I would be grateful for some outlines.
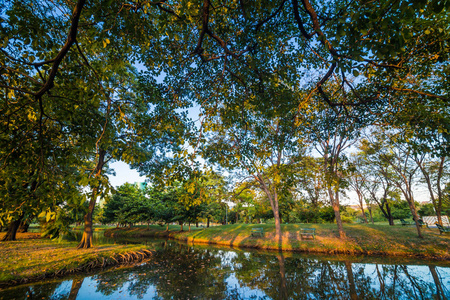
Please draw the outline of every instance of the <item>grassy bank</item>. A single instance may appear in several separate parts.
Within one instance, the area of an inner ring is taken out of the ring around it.
[[[195,230],[179,232],[180,226],[172,226],[169,232],[165,232],[165,227],[156,226],[144,227],[137,227],[125,229],[110,229],[105,231],[105,235],[120,237],[141,237],[168,236],[180,240],[197,243],[206,243],[242,247],[306,252],[315,253],[328,253],[380,255],[400,256],[423,257],[440,260],[450,260],[450,235],[440,235],[438,230],[433,228],[423,228],[424,239],[418,239],[415,227],[411,226],[393,226],[358,224],[346,224],[344,228],[347,235],[346,239],[342,240],[338,238],[338,232],[335,224],[282,224],[283,235],[280,241],[275,240],[275,228],[272,224],[256,225],[236,224],[200,229],[193,227]],[[299,228],[316,228],[316,239],[302,239],[299,233]],[[264,231],[264,237],[251,237],[251,228],[262,227]]]
[[[74,273],[87,272],[94,269],[140,261],[151,257],[152,253],[142,245],[107,245],[93,247],[95,248],[76,250],[77,242],[65,242],[59,243],[46,239],[40,239],[38,233],[30,233],[24,234],[18,233],[16,241],[0,242],[0,287],[5,286],[41,280],[45,278],[49,278]]]

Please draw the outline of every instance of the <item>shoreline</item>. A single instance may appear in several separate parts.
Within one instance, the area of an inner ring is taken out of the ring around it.
[[[143,262],[150,260],[155,252],[149,249],[144,245],[135,245],[131,246],[117,245],[104,245],[94,246],[93,248],[76,250],[77,242],[66,242],[60,243],[46,239],[37,238],[34,234],[18,234],[18,239],[14,241],[0,243],[0,254],[4,258],[0,265],[0,290],[17,285],[26,284],[41,281],[47,279],[64,277],[64,276],[89,273],[96,270],[100,270]]]
[[[423,240],[413,236],[416,228],[406,228],[398,226],[394,228],[380,225],[347,225],[347,237],[344,241],[338,238],[337,230],[333,228],[333,224],[295,224],[283,225],[283,235],[280,242],[275,241],[275,231],[273,225],[237,224],[198,229],[187,231],[172,231],[166,232],[156,226],[149,228],[140,227],[107,229],[104,233],[106,237],[129,238],[151,238],[164,237],[195,244],[208,244],[253,249],[298,252],[303,253],[357,255],[399,257],[407,257],[432,260],[450,263],[450,235],[440,235],[431,229],[427,230]],[[316,239],[302,239],[298,232],[299,228],[316,228]],[[263,228],[265,237],[251,237],[251,228]],[[398,230],[398,234],[391,234],[392,230]]]
[[[283,224],[283,235],[279,241],[275,241],[275,230],[272,224],[239,224],[204,228],[195,228],[190,231],[179,231],[179,226],[171,226],[170,231],[166,233],[165,228],[157,225],[126,228],[113,228],[103,231],[106,237],[139,239],[140,238],[169,238],[192,244],[214,245],[270,251],[281,251],[325,255],[342,255],[375,257],[386,260],[400,258],[434,261],[445,267],[450,267],[450,235],[440,235],[430,228],[424,235],[424,239],[419,239],[416,235],[415,228],[393,227],[378,225],[346,225],[347,238],[343,240],[339,239],[334,224]],[[0,254],[3,259],[0,263],[0,289],[22,284],[37,282],[46,279],[86,273],[97,270],[123,266],[149,261],[156,251],[143,244],[122,244],[96,245],[92,248],[76,250],[77,242],[58,242],[40,238],[38,233],[18,233],[18,241],[0,242]],[[299,228],[316,228],[316,239],[303,240],[298,233]],[[252,237],[251,232],[252,228],[263,228],[264,233],[263,237]]]

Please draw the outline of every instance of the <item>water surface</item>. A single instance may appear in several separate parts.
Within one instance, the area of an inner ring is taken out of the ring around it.
[[[334,256],[315,256],[300,254],[257,251],[197,245],[188,245],[174,241],[150,240],[148,246],[158,251],[148,263],[104,271],[88,275],[62,279],[15,287],[0,291],[0,299],[190,299],[450,299],[450,268],[429,263],[393,259]]]

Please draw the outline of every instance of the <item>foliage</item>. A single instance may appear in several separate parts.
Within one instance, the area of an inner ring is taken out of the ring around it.
[[[105,204],[103,214],[102,223],[106,224],[111,223],[116,223],[122,225],[130,225],[152,219],[152,211],[150,207],[146,206],[147,202],[144,195],[144,192],[136,185],[125,183],[125,184],[117,188],[117,192]]]
[[[280,250],[292,250],[310,253],[329,253],[333,255],[337,253],[365,254],[369,253],[382,255],[403,256],[432,257],[444,259],[449,257],[448,249],[450,241],[450,236],[439,235],[438,230],[432,228],[424,230],[424,239],[418,239],[413,226],[394,226],[363,224],[343,224],[349,238],[345,240],[340,239],[335,224],[282,224],[282,229],[285,235],[280,248],[279,240],[275,238],[275,224],[232,224],[234,225],[215,226],[205,229],[189,232],[171,231],[169,236],[179,240],[197,243],[206,243],[230,246]],[[154,231],[148,231],[144,226],[138,229],[126,230],[127,236],[141,236],[148,232],[150,236],[155,236],[155,230],[161,232],[165,230],[157,225],[153,227]],[[301,228],[316,228],[316,240],[302,240],[298,233]],[[251,229],[256,227],[263,228],[265,238],[251,238]],[[105,233],[120,233],[124,233],[124,230],[112,229]],[[414,243],[414,247],[410,247],[411,243]]]
[[[112,257],[116,258],[118,256],[148,248],[142,245],[103,245],[94,249],[86,249],[84,252],[75,250],[76,242],[71,242],[63,241],[59,242],[47,239],[34,237],[34,238],[21,239],[13,243],[0,243],[0,252],[3,258],[0,264],[0,282],[4,283],[10,280],[16,281],[14,282],[40,280],[46,274],[57,274],[62,272],[62,270],[72,270],[72,274],[78,269],[88,271],[95,261],[98,260],[103,263]],[[9,270],[7,273],[2,270]]]
[[[395,202],[391,205],[392,207],[392,214],[395,219],[411,219],[412,217],[411,213],[408,206],[408,203],[404,201],[400,201],[402,202]]]
[[[41,233],[42,237],[47,237],[53,239],[57,238],[61,240],[63,238],[74,239],[75,237],[69,226],[75,222],[80,222],[87,211],[87,203],[81,194],[77,197],[70,196],[66,198],[66,202],[62,205],[56,206],[54,211],[49,208],[38,215],[37,218],[40,223]]]
[[[201,175],[197,167],[189,168],[185,161],[195,161],[198,143],[207,143],[201,151],[210,161],[247,176],[253,176],[267,196],[278,223],[279,211],[290,209],[297,165],[304,154],[305,139],[302,135],[312,123],[318,131],[311,141],[328,141],[323,136],[338,124],[351,132],[339,132],[334,138],[352,139],[360,127],[375,123],[387,124],[410,130],[418,142],[414,148],[444,157],[449,153],[450,119],[448,107],[449,41],[449,2],[436,0],[328,1],[225,1],[219,5],[212,1],[149,2],[120,0],[70,1],[2,0],[0,11],[0,220],[10,222],[33,218],[47,208],[55,212],[67,190],[75,197],[85,186],[90,200],[86,223],[89,228],[97,198],[108,194],[109,186],[106,176],[108,161],[123,160],[154,180],[180,182],[184,191],[177,196],[184,208],[199,207],[209,200],[203,191]],[[344,156],[331,154],[326,157],[321,181],[336,190],[335,213],[339,213],[339,191],[346,185]],[[200,136],[194,143],[189,132],[193,127],[182,110],[197,104],[201,112]],[[318,200],[317,184],[307,186],[303,185],[312,202]],[[329,142],[323,152],[329,154],[333,146]],[[188,151],[188,143],[193,144],[194,154]],[[140,73],[134,68],[137,64],[145,70]],[[140,219],[143,213],[136,207]]]
[[[418,211],[418,212],[421,217],[426,216],[434,216],[435,214],[434,208],[433,205],[434,204],[428,203],[426,204],[421,205]]]

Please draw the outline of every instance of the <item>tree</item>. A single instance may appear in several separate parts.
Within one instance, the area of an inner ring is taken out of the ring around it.
[[[144,220],[148,220],[149,209],[145,206],[146,202],[145,201],[144,192],[134,185],[129,183],[125,183],[117,189],[113,195],[105,204],[102,222],[105,223],[117,223],[117,225],[131,225]]]
[[[37,178],[51,166],[63,167],[68,163],[87,167],[79,172],[85,176],[77,181],[89,188],[89,208],[85,218],[86,229],[79,247],[90,247],[92,236],[92,216],[96,200],[102,193],[106,194],[108,185],[104,172],[108,162],[112,159],[121,159],[129,163],[138,161],[165,147],[172,147],[171,132],[181,132],[174,129],[183,118],[171,109],[179,104],[162,101],[161,91],[147,74],[138,75],[129,62],[134,53],[126,40],[122,39],[130,29],[114,25],[116,21],[120,24],[130,18],[129,9],[122,10],[124,3],[117,3],[109,8],[119,13],[119,18],[110,14],[102,14],[102,3],[96,1],[85,7],[85,0],[79,0],[72,8],[70,3],[56,3],[47,0],[39,4],[44,9],[36,10],[32,0],[7,2],[4,8],[3,33],[16,39],[2,41],[0,55],[5,64],[2,68],[2,114],[5,118],[1,129],[7,139],[1,141],[6,145],[2,158],[5,164],[12,164],[12,155],[18,148],[13,143],[30,145],[29,150],[36,153],[38,166],[28,172]],[[68,33],[62,31],[50,35],[53,27],[68,28]],[[38,209],[44,209],[55,204],[49,201]],[[73,10],[72,17],[68,20],[64,15]],[[63,148],[61,152],[53,152],[55,147]],[[86,165],[88,160],[95,161],[94,165]],[[32,34],[37,27],[40,34]],[[40,186],[40,182],[34,180],[36,186]],[[170,124],[163,121],[165,116]],[[60,10],[62,14],[53,14]],[[58,52],[58,45],[63,45]]]
[[[379,161],[378,167],[383,176],[387,179],[400,190],[409,206],[412,215],[416,225],[418,236],[422,238],[417,210],[415,205],[413,193],[412,189],[418,167],[413,160],[413,151],[407,144],[401,143],[402,139],[402,131],[390,131],[387,129],[383,131],[373,132],[372,140],[363,140],[362,147],[366,153],[374,159]]]
[[[252,100],[243,99],[242,106],[234,107],[221,107],[215,114],[211,114],[208,119],[204,121],[207,132],[207,142],[202,151],[202,155],[211,162],[233,171],[245,178],[254,181],[258,187],[267,197],[271,206],[275,222],[276,238],[281,238],[280,203],[281,196],[293,186],[293,167],[297,162],[299,157],[303,154],[304,146],[299,130],[301,118],[292,107],[296,102],[292,98],[283,100],[283,96],[292,97],[291,91],[286,92],[286,87],[267,87],[273,89],[273,106],[264,111],[252,110]]]
[[[239,212],[243,212],[244,216],[244,223],[251,223],[251,220],[255,218],[256,214],[256,192],[252,182],[244,182],[242,183],[236,183],[232,196],[231,201],[236,204],[234,207],[238,215]]]
[[[177,220],[179,216],[180,208],[178,201],[178,191],[174,188],[169,188],[164,191],[153,190],[152,194],[150,196],[152,208],[154,211],[154,220],[157,222],[164,222],[167,226],[165,231],[169,231],[169,223]]]
[[[448,73],[449,37],[448,3],[436,0],[420,1],[368,1],[364,2],[291,0],[265,1],[253,3],[227,1],[218,6],[209,0],[200,2],[184,1],[179,2],[91,1],[61,2],[28,0],[24,1],[4,0],[1,5],[0,76],[1,149],[2,177],[11,176],[21,187],[15,187],[14,194],[34,194],[24,201],[43,210],[55,204],[48,199],[42,202],[36,201],[40,190],[53,185],[48,180],[52,165],[62,169],[95,160],[82,183],[90,188],[90,204],[85,223],[89,229],[96,200],[107,185],[103,173],[110,159],[123,159],[138,166],[143,160],[155,161],[165,150],[185,141],[176,138],[174,144],[163,143],[162,135],[182,135],[182,126],[169,126],[158,119],[131,118],[135,107],[138,115],[145,116],[161,98],[170,102],[173,108],[186,108],[196,101],[206,115],[215,114],[220,107],[233,111],[245,99],[249,104],[244,108],[270,114],[274,106],[281,106],[273,100],[292,102],[285,94],[296,93],[291,87],[303,88],[302,101],[296,101],[300,114],[309,107],[308,100],[315,95],[330,107],[346,108],[359,106],[374,114],[384,114],[388,124],[407,124],[425,141],[436,144],[442,137],[446,142],[439,146],[443,154],[449,151]],[[154,78],[164,72],[164,95],[151,100],[126,94],[140,94],[130,66],[139,61],[149,70],[143,84],[150,90],[155,88]],[[22,218],[21,198],[16,202],[8,198],[7,207],[12,208],[11,225],[18,224]],[[89,247],[91,231],[87,230],[80,247]],[[177,113],[166,119],[180,124],[182,118],[169,118]],[[272,92],[280,87],[287,87],[279,94]],[[140,131],[147,126],[155,131]],[[133,128],[137,124],[143,124],[142,129]],[[128,137],[114,144],[124,134]],[[360,118],[370,124],[366,115]],[[327,87],[332,79],[334,88]]]
[[[432,204],[434,208],[434,211],[437,217],[438,223],[442,225],[442,213],[444,196],[443,193],[443,189],[446,183],[442,181],[449,178],[449,174],[448,169],[448,164],[447,157],[443,156],[438,159],[434,159],[428,155],[425,154],[420,156],[415,154],[414,159],[416,163],[419,167],[422,173],[423,179],[426,182]]]
[[[394,226],[394,217],[391,211],[392,205],[395,203],[391,200],[396,200],[400,198],[399,191],[394,189],[393,185],[389,179],[389,173],[386,178],[386,173],[382,174],[378,174],[371,179],[374,180],[367,183],[366,189],[369,194],[369,199],[376,203],[380,209],[384,216],[388,221],[390,226]],[[381,197],[376,194],[381,193]]]
[[[297,186],[296,184],[297,191],[301,194],[302,199],[311,204],[313,208],[317,208],[321,205],[324,200],[325,193],[323,189],[324,181],[324,175],[322,167],[322,162],[321,158],[317,158],[310,156],[304,156],[301,160],[295,173]]]
[[[379,1],[375,2],[327,1],[291,1],[280,0],[254,3],[234,2],[218,7],[209,1],[186,6],[182,4],[175,5],[170,13],[177,22],[167,22],[169,30],[176,38],[169,43],[161,43],[161,47],[169,54],[171,64],[160,67],[167,75],[167,82],[176,83],[174,90],[182,96],[194,98],[208,111],[220,103],[240,103],[235,93],[248,94],[254,81],[263,89],[264,84],[275,80],[304,87],[306,96],[318,95],[322,101],[332,107],[346,107],[363,106],[375,114],[387,113],[390,124],[408,123],[430,140],[436,139],[433,133],[439,130],[448,130],[448,112],[445,108],[448,97],[446,73],[448,56],[448,5],[440,1]],[[332,80],[336,83],[333,89],[325,90],[324,86]],[[272,100],[268,97],[263,100],[267,105]],[[174,65],[173,61],[183,61],[184,64]],[[431,113],[444,110],[445,114]],[[154,66],[151,58],[148,64]]]
[[[364,205],[366,197],[365,198],[364,192],[364,188],[366,184],[365,179],[361,173],[361,171],[359,167],[361,163],[356,159],[354,157],[350,163],[352,164],[352,169],[350,173],[349,184],[354,190],[356,192],[358,199],[360,209],[365,223],[369,223],[368,222],[364,209]],[[373,224],[373,220],[372,218],[372,222]]]
[[[320,102],[317,107],[313,112],[315,115],[310,130],[310,139],[314,141],[314,145],[316,149],[322,157],[322,165],[324,177],[324,182],[328,195],[330,203],[334,211],[340,238],[345,238],[345,234],[342,223],[340,212],[340,194],[347,185],[347,168],[345,150],[354,144],[362,126],[358,121],[358,117],[353,117],[362,114],[355,108],[351,113],[347,109],[341,108],[331,109],[323,106]]]

